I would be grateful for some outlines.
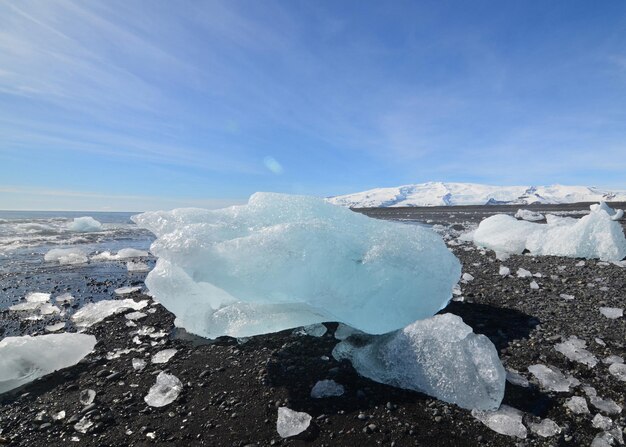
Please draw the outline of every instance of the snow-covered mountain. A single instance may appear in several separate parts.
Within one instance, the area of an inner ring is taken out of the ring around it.
[[[594,187],[554,185],[548,186],[496,186],[467,183],[428,182],[389,188],[379,188],[357,193],[333,197],[327,199],[332,203],[353,208],[374,207],[442,206],[468,205],[505,204],[518,204],[523,205],[535,203],[545,203],[549,204],[604,201],[626,201],[626,191],[611,191]]]

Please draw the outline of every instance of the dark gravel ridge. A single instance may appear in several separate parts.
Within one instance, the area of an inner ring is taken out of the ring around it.
[[[173,327],[173,315],[159,305],[137,324],[169,332],[155,347],[149,337],[140,337],[140,345],[132,341],[136,327],[128,327],[124,315],[117,315],[87,330],[99,339],[95,351],[75,366],[54,373],[0,397],[0,444],[31,447],[65,445],[95,446],[168,445],[247,446],[258,445],[363,446],[387,445],[404,446],[588,446],[601,430],[593,428],[590,421],[598,411],[590,405],[591,414],[574,415],[562,404],[572,395],[583,396],[582,385],[595,386],[599,396],[610,398],[625,408],[625,384],[610,374],[607,365],[600,362],[593,368],[571,361],[553,349],[555,344],[574,335],[587,341],[587,349],[600,359],[613,355],[626,356],[626,319],[609,320],[598,312],[600,306],[626,307],[626,269],[593,261],[577,266],[579,260],[550,257],[513,256],[504,262],[496,261],[492,252],[482,253],[468,244],[451,247],[474,279],[461,285],[464,302],[453,302],[443,311],[458,314],[477,332],[486,334],[494,342],[506,367],[517,369],[532,382],[528,389],[507,383],[504,403],[527,412],[525,423],[549,416],[562,427],[562,434],[544,439],[531,432],[525,440],[498,435],[473,418],[468,411],[418,393],[388,387],[358,376],[349,364],[332,359],[335,323],[328,323],[329,333],[319,338],[294,334],[291,330],[251,338],[243,344],[228,337],[210,343],[191,337],[178,337]],[[544,391],[527,371],[527,366],[538,363],[555,366],[581,380],[581,385],[567,394]],[[174,374],[185,384],[176,402],[162,408],[151,408],[142,400],[162,369]],[[276,431],[277,406],[284,406],[313,415],[313,426],[299,439],[281,439]],[[346,394],[337,398],[312,399],[309,392],[316,381],[332,378],[346,387]],[[149,356],[167,347],[179,350],[166,365],[149,364]],[[497,273],[501,264],[510,268],[513,275],[519,266],[543,276],[531,278],[503,277]],[[93,406],[85,407],[79,402],[80,390],[94,389],[97,393]],[[120,348],[145,348],[143,353],[132,352],[107,361],[106,354]],[[73,425],[85,415],[94,425],[84,434],[76,432]],[[133,357],[147,358],[148,366],[139,373],[130,365]],[[622,427],[626,426],[624,412],[609,416]],[[55,422],[49,416],[64,409],[66,418]],[[559,294],[574,294],[575,300],[565,301]],[[539,291],[530,289],[532,279],[540,285]],[[134,299],[150,299],[135,293]]]

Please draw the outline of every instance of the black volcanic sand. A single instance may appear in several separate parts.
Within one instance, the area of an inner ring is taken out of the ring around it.
[[[600,431],[591,426],[591,420],[599,411],[589,404],[590,414],[574,415],[563,405],[568,396],[585,396],[581,386],[592,385],[602,398],[611,398],[624,408],[626,384],[611,375],[601,361],[593,368],[571,361],[555,350],[553,345],[574,335],[586,341],[588,350],[600,359],[613,355],[626,356],[626,318],[611,320],[599,313],[599,306],[626,307],[626,269],[589,260],[582,266],[575,266],[580,260],[551,257],[514,256],[503,262],[495,260],[493,252],[484,253],[467,244],[451,247],[474,279],[461,286],[465,302],[452,302],[444,311],[460,315],[476,332],[486,334],[497,347],[504,366],[515,369],[532,381],[529,389],[507,383],[504,403],[527,412],[525,423],[549,417],[562,427],[562,434],[543,439],[530,431],[526,440],[499,435],[473,418],[469,411],[422,394],[389,387],[358,376],[349,363],[335,361],[330,353],[337,342],[332,335],[337,324],[327,323],[328,333],[320,338],[293,334],[292,330],[252,338],[242,344],[228,337],[212,342],[191,336],[182,337],[173,328],[173,315],[156,303],[149,308],[156,310],[137,322],[170,333],[160,345],[152,346],[150,337],[141,337],[141,346],[132,341],[136,328],[128,327],[124,315],[116,315],[86,331],[99,339],[95,351],[77,365],[49,375],[19,389],[0,396],[0,443],[19,446],[84,445],[104,446],[157,445],[257,446],[274,445],[309,446],[478,446],[588,446]],[[538,363],[552,365],[580,379],[581,385],[566,393],[545,392],[527,371],[527,367]],[[160,370],[171,372],[183,382],[184,389],[176,401],[162,408],[151,408],[143,401]],[[280,405],[310,413],[315,423],[299,438],[281,439],[276,430],[277,409]],[[345,386],[346,392],[342,397],[312,399],[309,394],[315,382],[331,378]],[[134,370],[130,360],[168,348],[179,350],[166,365],[149,364],[141,373]],[[92,389],[97,392],[94,404],[85,408],[79,401],[80,390]],[[134,352],[106,361],[106,354],[120,348],[146,348],[142,354]],[[85,415],[94,424],[86,434],[76,432],[73,425]],[[543,275],[535,278],[515,278],[518,267]],[[497,273],[501,264],[510,268],[513,276],[504,278]],[[609,416],[622,427],[626,426],[624,413]],[[50,414],[65,410],[65,420],[50,421]],[[3,312],[4,322],[16,317],[11,313]],[[558,295],[571,294],[576,298],[569,302]],[[532,279],[540,285],[539,291],[530,289]],[[135,293],[134,299],[150,299]]]

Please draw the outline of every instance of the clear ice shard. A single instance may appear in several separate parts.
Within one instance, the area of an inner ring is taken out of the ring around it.
[[[161,364],[169,362],[170,359],[177,353],[177,349],[170,348],[172,349],[168,349],[162,350],[154,354],[151,359],[151,362],[155,364]]]
[[[615,216],[621,215],[620,210],[616,212],[604,204],[590,206],[591,212],[579,219],[546,215],[547,224],[542,224],[520,221],[509,215],[500,214],[487,218],[480,223],[473,236],[476,245],[494,250],[496,253],[519,254],[526,250],[535,255],[548,255],[590,259],[595,258],[605,261],[621,261],[626,255],[626,239],[620,223],[615,220]]]
[[[581,383],[577,379],[571,376],[566,376],[557,368],[553,366],[548,366],[541,364],[528,366],[528,371],[536,377],[542,387],[549,390],[559,392],[569,392],[570,388],[577,386]]]
[[[148,301],[144,300],[137,302],[131,299],[126,299],[122,300],[105,300],[94,303],[90,303],[84,306],[71,316],[75,325],[81,327],[89,327],[115,314],[129,309],[140,310],[148,305]]]
[[[492,411],[476,410],[472,410],[472,416],[494,431],[503,435],[525,439],[527,435],[527,430],[523,423],[523,412],[507,405],[502,405],[499,409]]]
[[[561,427],[552,420],[547,418],[538,423],[533,423],[529,424],[531,431],[542,437],[550,437],[555,435],[561,433]]]
[[[344,387],[340,384],[332,380],[322,380],[317,382],[314,386],[311,391],[311,397],[316,399],[320,398],[333,397],[340,396],[344,394]]]
[[[144,400],[149,406],[156,407],[162,407],[168,405],[177,399],[183,387],[181,381],[175,376],[161,371],[157,377],[156,382],[150,389],[148,393],[144,398]]]
[[[498,357],[495,347],[487,337],[475,334],[457,315],[443,314],[413,323],[401,330],[379,336],[354,335],[336,346],[332,354],[337,360],[349,359],[358,373],[375,381],[402,388],[415,390],[468,409],[493,410],[500,406],[504,393],[506,373]]]
[[[101,223],[92,217],[90,216],[86,216],[75,218],[68,226],[69,231],[82,232],[89,232],[102,231],[103,227]]]
[[[320,198],[256,192],[247,204],[218,210],[185,209],[144,213],[133,217],[134,222],[158,236],[150,250],[158,259],[156,266],[147,276],[146,285],[159,302],[176,315],[176,324],[195,334],[210,338],[221,336],[245,337],[329,321],[342,322],[367,333],[380,334],[399,329],[418,319],[430,317],[446,305],[461,274],[460,263],[448,249],[440,236],[430,229],[418,226],[373,219],[329,203]]]
[[[592,353],[585,349],[587,344],[584,340],[580,339],[575,336],[571,336],[569,339],[559,344],[555,345],[555,350],[561,353],[569,359],[586,365],[591,368],[595,366],[598,362],[598,360]]]
[[[0,393],[13,389],[59,369],[74,365],[93,350],[97,339],[91,335],[71,333],[63,333],[34,336],[7,337],[0,341]]]
[[[304,412],[298,412],[285,407],[278,407],[277,428],[277,433],[283,438],[293,437],[307,430],[312,419],[310,415]]]

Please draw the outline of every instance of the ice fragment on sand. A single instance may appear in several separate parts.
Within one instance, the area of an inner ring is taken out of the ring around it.
[[[244,337],[329,321],[343,322],[368,333],[380,334],[401,328],[417,319],[432,316],[449,302],[453,285],[457,283],[460,276],[460,263],[448,249],[440,236],[428,228],[374,219],[328,203],[318,198],[280,194],[256,193],[246,205],[217,210],[181,209],[165,212],[148,212],[132,218],[138,225],[155,233],[157,237],[150,251],[159,258],[155,267],[147,276],[146,283],[152,294],[177,317],[176,324],[193,333],[212,338],[224,335]]]
[[[91,335],[68,333],[52,334],[36,336],[7,337],[0,341],[0,393],[13,389],[54,371],[76,364],[84,357],[92,351],[96,343],[95,337]]]
[[[127,287],[123,287],[115,289],[113,293],[120,295],[129,294],[141,290],[141,286],[128,287],[127,285]]]
[[[613,220],[613,211],[605,204],[591,206],[591,213],[579,219],[546,215],[547,225],[516,220],[513,216],[501,214],[489,217],[480,223],[474,234],[474,243],[479,246],[491,249],[498,253],[521,254],[525,249],[534,255],[544,255],[563,256],[575,258],[597,258],[604,261],[619,261],[626,257],[626,239],[620,223]]]
[[[94,303],[89,303],[77,311],[72,317],[72,319],[76,326],[87,327],[97,323],[112,315],[128,309],[139,310],[147,306],[148,301],[144,300],[137,302],[131,299],[126,299],[122,300],[105,300]]]
[[[133,368],[137,371],[140,371],[144,369],[147,364],[147,363],[144,359],[134,358],[132,360],[132,364]]]
[[[62,329],[66,326],[66,323],[64,322],[60,322],[52,325],[45,326],[45,330],[48,332],[56,332]]]
[[[572,295],[566,294],[559,294],[560,298],[567,300],[573,300],[576,298]]]
[[[73,301],[74,299],[74,297],[69,293],[65,293],[61,295],[60,295],[55,298],[55,301],[58,303],[69,303]]]
[[[506,379],[509,383],[522,387],[527,387],[529,386],[529,382],[526,378],[521,375],[520,375],[518,371],[513,369],[507,369],[506,372]]]
[[[125,248],[120,250],[114,255],[107,251],[100,253],[91,257],[92,260],[103,260],[107,261],[112,260],[119,260],[132,258],[147,257],[149,256],[149,253],[145,251],[131,248]]]
[[[600,307],[599,310],[601,314],[610,319],[615,319],[623,317],[623,308],[605,307]]]
[[[468,282],[474,280],[474,276],[468,273],[463,273],[462,278],[464,281]]]
[[[43,303],[39,309],[41,315],[47,315],[56,314],[60,313],[60,309],[56,306],[53,305],[49,303]]]
[[[354,334],[359,334],[363,335],[363,332],[342,323],[339,323],[335,332],[334,337],[339,340],[345,340],[350,336]]]
[[[545,216],[543,214],[529,210],[523,209],[519,209],[516,213],[514,217],[523,220],[527,221],[532,222],[540,221],[545,219]]]
[[[125,318],[129,320],[138,320],[147,317],[147,314],[143,313],[144,312],[134,311],[136,312],[132,312],[125,315]]]
[[[322,337],[327,331],[326,325],[320,324],[313,324],[299,328],[294,331],[294,335],[306,335],[314,337]]]
[[[80,421],[75,424],[74,423],[74,428],[77,432],[82,433],[86,433],[91,426],[93,426],[93,422],[89,421],[85,415]]]
[[[86,255],[82,249],[78,248],[69,248],[67,249],[53,249],[47,252],[44,257],[44,261],[51,262],[58,261],[60,265],[75,264],[80,264],[87,263],[88,259]]]
[[[592,353],[585,349],[586,345],[585,341],[574,336],[573,336],[564,342],[555,345],[555,350],[561,353],[571,360],[584,364],[590,368],[595,366],[598,362],[598,360]]]
[[[158,352],[152,356],[151,362],[157,364],[166,363],[177,353],[177,349],[166,349]]]
[[[76,218],[68,226],[69,231],[81,232],[87,232],[102,231],[103,228],[101,223],[92,217],[88,216]]]
[[[277,433],[283,438],[293,437],[307,430],[310,424],[312,417],[308,414],[304,412],[298,412],[285,407],[278,407],[277,427]]]
[[[573,396],[565,401],[564,405],[571,411],[576,414],[585,414],[589,413],[589,411],[585,397],[577,396]]]
[[[527,430],[522,421],[524,415],[521,411],[503,404],[500,408],[494,411],[472,410],[471,415],[492,430],[503,435],[517,437],[525,440],[527,434]]]
[[[594,428],[598,428],[603,430],[607,430],[611,428],[613,424],[613,422],[611,418],[604,416],[600,414],[596,414],[592,420],[592,425]]]
[[[616,355],[612,355],[603,359],[602,362],[606,364],[610,365],[614,363],[624,363],[624,361],[623,357]]]
[[[351,338],[338,344],[332,354],[338,360],[349,359],[358,373],[375,381],[403,388],[416,390],[465,408],[476,408],[486,410],[498,408],[503,397],[506,373],[499,359],[494,345],[483,335],[474,334],[471,328],[464,323],[460,317],[452,314],[443,314],[415,322],[401,330],[379,336],[363,336],[353,344]]]
[[[538,423],[530,423],[529,427],[532,432],[542,437],[550,437],[555,435],[561,433],[561,427],[552,420],[547,418]]]
[[[62,410],[61,411],[54,413],[51,414],[51,418],[56,421],[64,419],[66,415],[66,411]]]
[[[527,277],[531,277],[532,275],[532,273],[531,272],[527,270],[519,267],[516,273],[517,277],[522,278]]]
[[[136,262],[130,261],[126,263],[127,270],[130,272],[145,272],[150,270],[150,269],[149,265],[143,262]]]
[[[612,429],[598,434],[593,440],[590,447],[608,447],[620,445],[624,444],[623,434],[620,427],[616,427]]]
[[[182,389],[182,382],[175,376],[161,371],[157,377],[156,382],[150,389],[144,400],[149,406],[158,407],[166,406],[176,400]]]
[[[576,378],[569,376],[565,376],[558,368],[541,364],[528,366],[528,371],[535,376],[541,385],[543,387],[549,390],[559,392],[568,392],[571,387],[579,385],[580,383]]]
[[[96,396],[96,391],[95,391],[91,389],[86,389],[81,391],[79,397],[80,403],[86,406],[89,405],[94,402],[94,400]]]
[[[616,403],[616,402],[609,398],[605,399],[596,396],[592,396],[589,398],[592,406],[601,411],[608,414],[618,414],[622,412],[622,407]]]
[[[25,302],[19,303],[15,305],[10,306],[8,310],[15,311],[26,311],[39,309],[43,304],[47,303],[50,297],[49,293],[32,292],[27,294],[25,298]]]
[[[539,286],[537,282],[536,281],[532,281],[530,284],[530,288],[534,290],[540,289],[539,288]]]
[[[499,269],[499,275],[503,276],[507,276],[510,275],[510,268],[504,266],[500,266]]]
[[[311,398],[322,398],[329,397],[340,396],[344,394],[344,387],[340,384],[332,380],[322,380],[317,382],[314,386],[311,391]]]
[[[623,363],[613,363],[608,368],[610,373],[619,380],[622,381],[626,381],[626,365]]]

